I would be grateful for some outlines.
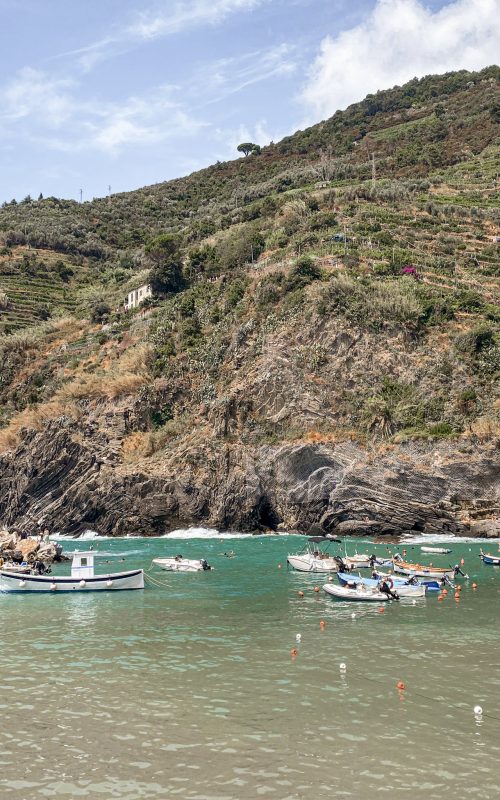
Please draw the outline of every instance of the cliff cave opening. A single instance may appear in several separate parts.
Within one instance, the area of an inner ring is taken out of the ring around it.
[[[267,528],[272,530],[276,530],[278,525],[282,520],[275,510],[267,497],[262,497],[255,511],[256,517],[257,527],[262,528]]]

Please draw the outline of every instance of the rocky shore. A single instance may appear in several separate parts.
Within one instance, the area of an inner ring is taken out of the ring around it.
[[[305,443],[255,447],[215,441],[183,449],[172,447],[166,459],[130,465],[109,457],[110,449],[96,436],[82,437],[79,427],[68,419],[51,421],[43,431],[26,430],[17,451],[0,456],[0,519],[3,525],[36,534],[46,529],[74,534],[90,527],[105,535],[160,535],[182,526],[199,524],[242,531],[295,530],[301,533],[333,533],[342,535],[398,536],[404,533],[492,536],[500,535],[500,490],[497,449],[442,443],[413,443],[370,450],[357,444]],[[29,539],[23,547],[32,547]]]
[[[6,530],[0,530],[0,559],[3,563],[3,566],[14,565],[25,563],[40,567],[41,564],[45,570],[54,562],[61,559],[61,547],[49,541],[45,538],[41,536],[29,536],[15,532],[10,532]]]

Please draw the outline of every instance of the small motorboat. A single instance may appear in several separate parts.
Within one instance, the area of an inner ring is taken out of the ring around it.
[[[491,554],[485,553],[480,549],[480,557],[484,564],[492,565],[496,566],[500,566],[500,555],[495,556]]]
[[[448,548],[440,547],[433,547],[421,546],[421,552],[425,553],[440,554],[448,554],[452,552],[452,550]]]
[[[398,559],[393,559],[393,566],[394,572],[406,575],[427,578],[434,578],[441,579],[445,577],[451,580],[459,573],[465,576],[461,571],[458,565],[453,568],[442,568],[431,565],[424,565],[406,562]]]
[[[381,592],[376,588],[369,587],[362,584],[359,584],[352,588],[347,586],[331,584],[325,584],[322,589],[329,595],[340,600],[370,602],[387,602],[390,598],[388,594]]]
[[[351,569],[370,568],[376,560],[374,557],[367,554],[357,554],[357,553],[352,556],[344,556],[342,560],[350,570]]]
[[[421,597],[425,596],[426,590],[426,586],[418,581],[413,582],[404,578],[399,578],[395,576],[380,577],[379,579],[367,578],[346,573],[337,573],[337,578],[340,584],[349,588],[354,588],[360,586],[365,586],[372,589],[380,589],[381,584],[385,582],[391,590],[395,592],[400,597]]]
[[[212,570],[212,568],[205,559],[190,559],[184,558],[181,554],[174,557],[157,558],[153,559],[152,563],[167,571],[180,572],[199,572]]]
[[[0,592],[15,592],[19,593],[46,592],[58,593],[63,592],[77,592],[108,591],[144,589],[144,574],[142,569],[99,575],[94,575],[94,558],[96,554],[92,551],[84,552],[74,551],[71,568],[71,576],[54,576],[17,574],[4,568],[0,569]]]
[[[309,541],[302,552],[295,554],[291,554],[287,556],[287,564],[295,570],[304,572],[323,573],[336,573],[341,567],[341,559],[337,556],[332,556],[327,550],[313,547]]]

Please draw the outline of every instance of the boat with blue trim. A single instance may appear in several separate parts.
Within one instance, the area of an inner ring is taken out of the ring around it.
[[[70,576],[37,575],[31,574],[20,574],[4,569],[0,569],[0,593],[21,593],[44,592],[58,593],[63,592],[81,592],[108,591],[144,589],[144,570],[140,569],[98,575],[94,574],[94,558],[96,554],[92,551],[83,552],[75,551],[73,556]]]

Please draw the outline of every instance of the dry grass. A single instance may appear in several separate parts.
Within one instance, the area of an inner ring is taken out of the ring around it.
[[[478,418],[473,422],[471,423],[468,435],[472,434],[478,438],[481,442],[492,441],[500,441],[500,420],[496,417],[486,415]]]
[[[0,430],[0,452],[14,449],[18,445],[20,432],[24,429],[33,429],[39,431],[43,429],[47,422],[65,415],[78,418],[80,414],[79,410],[71,403],[67,403],[59,399],[52,399],[46,403],[36,406],[28,408],[16,415],[10,422],[6,428]]]
[[[147,368],[150,351],[149,345],[138,345],[125,352],[119,360],[115,362],[110,370],[101,374],[81,374],[60,388],[51,400],[43,404],[28,408],[16,415],[4,429],[0,430],[0,452],[14,449],[19,442],[19,434],[22,429],[33,428],[40,431],[48,420],[67,414],[75,418],[80,413],[76,401],[105,399],[113,401],[125,396],[132,395],[149,380]]]

